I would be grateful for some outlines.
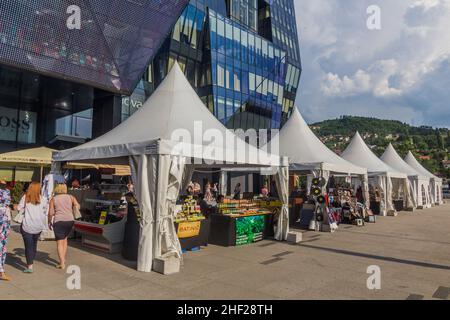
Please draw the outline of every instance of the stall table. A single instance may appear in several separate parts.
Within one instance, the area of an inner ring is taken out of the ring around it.
[[[210,219],[203,219],[197,221],[175,222],[175,226],[180,242],[182,250],[191,250],[203,246],[207,246],[210,233]]]
[[[81,221],[75,221],[75,231],[81,235],[82,239],[82,245],[88,247],[110,253],[117,253],[121,251],[124,238],[125,228],[127,217],[126,215],[119,221],[103,225],[96,223]],[[85,202],[93,204],[99,204],[111,207],[110,208],[108,213],[112,215],[112,207],[117,204],[117,201],[112,201],[93,199],[86,199]]]
[[[211,223],[209,241],[210,244],[228,247],[231,246],[237,246],[257,242],[274,235],[273,226],[273,221],[274,215],[271,213],[257,213],[253,214],[232,215],[214,214],[210,216]]]

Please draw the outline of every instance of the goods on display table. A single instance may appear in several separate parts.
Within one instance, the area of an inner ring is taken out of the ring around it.
[[[202,246],[207,246],[208,242],[208,238],[210,231],[210,222],[201,212],[200,206],[197,203],[193,196],[188,196],[177,208],[179,211],[175,219],[175,226],[180,243],[183,250],[190,250]]]
[[[281,202],[279,201],[257,199],[249,200],[236,200],[226,199],[218,205],[217,213],[211,215],[211,231],[209,239],[209,243],[224,246],[238,246],[260,241],[269,236],[273,236],[274,217],[280,212]]]
[[[375,222],[375,219],[371,211],[366,209],[365,205],[359,202],[350,185],[349,187],[338,186],[330,189],[323,195],[321,190],[322,186],[313,186],[307,201],[303,203],[299,218],[295,223],[302,227],[318,231],[335,231],[340,224],[351,224],[359,226],[363,226],[366,222]]]
[[[120,252],[123,243],[125,226],[127,218],[127,204],[124,198],[126,187],[119,185],[101,185],[99,199],[84,199],[81,204],[82,220],[75,222],[75,231],[82,235],[82,245],[110,253],[115,253]]]

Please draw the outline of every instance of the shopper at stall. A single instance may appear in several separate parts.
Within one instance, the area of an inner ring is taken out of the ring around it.
[[[217,198],[219,194],[219,190],[218,183],[214,183],[211,189],[211,190],[213,197],[217,199]]]
[[[7,248],[8,237],[10,232],[11,220],[10,208],[9,207],[11,203],[11,198],[10,191],[6,188],[7,184],[3,179],[0,183],[0,280],[5,281],[9,281],[12,279],[6,275],[4,267],[6,262]]]
[[[74,190],[80,189],[80,181],[76,178],[75,178],[72,180],[71,187]]]
[[[65,269],[66,256],[67,252],[67,239],[73,228],[74,224],[74,217],[73,213],[74,207],[80,208],[80,206],[76,199],[72,196],[67,194],[67,186],[64,184],[58,184],[54,191],[55,195],[51,200],[49,206],[49,212],[48,221],[50,229],[54,230],[55,236],[57,243],[57,249],[60,262],[56,267],[59,269]]]
[[[207,183],[205,187],[204,200],[206,200],[208,203],[213,201],[214,199],[214,197],[211,190],[211,184],[209,183]]]
[[[241,185],[242,184],[238,183],[235,188],[234,190],[234,194],[233,199],[236,200],[240,200],[241,194]]]
[[[194,194],[194,184],[191,182],[190,182],[186,190],[187,195],[189,196],[193,196]]]
[[[358,203],[364,204],[364,200],[362,187],[358,187],[356,194],[356,198]]]
[[[19,202],[18,208],[19,214],[23,214],[23,220],[20,229],[24,243],[27,267],[23,272],[29,274],[33,273],[33,266],[37,251],[37,245],[41,232],[46,229],[47,207],[46,199],[41,196],[41,187],[38,182],[34,182],[29,185],[26,193]]]
[[[261,194],[263,198],[268,198],[269,194],[269,191],[267,185],[264,185],[261,190]]]

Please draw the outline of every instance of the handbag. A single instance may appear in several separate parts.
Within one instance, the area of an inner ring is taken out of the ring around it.
[[[21,225],[23,223],[24,217],[24,213],[19,213],[14,217],[13,221],[18,224]]]
[[[24,202],[24,207],[23,212],[19,212],[18,215],[17,213],[13,220],[16,223],[20,225],[22,224],[25,216],[26,208],[26,198]]]
[[[82,218],[82,216],[79,209],[76,205],[75,206],[72,200],[72,211],[74,219],[77,220]]]

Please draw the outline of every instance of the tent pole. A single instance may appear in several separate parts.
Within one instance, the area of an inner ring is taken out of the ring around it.
[[[40,183],[42,183],[43,179],[43,167],[41,164],[40,169]]]

